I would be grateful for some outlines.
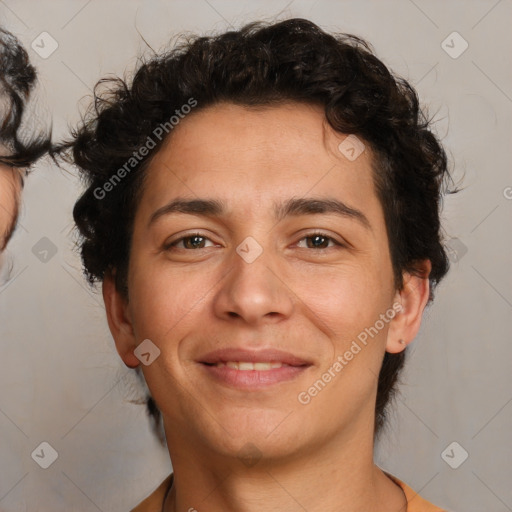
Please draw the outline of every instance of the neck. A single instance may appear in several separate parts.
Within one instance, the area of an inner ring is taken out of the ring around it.
[[[275,458],[262,458],[249,467],[236,457],[221,456],[188,439],[179,439],[171,434],[167,439],[174,470],[174,483],[164,505],[164,512],[190,511],[229,512],[254,512],[264,510],[278,510],[284,512],[303,510],[310,512],[372,512],[405,512],[408,506],[402,490],[383,473],[373,462],[373,429],[364,436],[359,432],[357,438],[342,435],[328,443],[301,450],[287,457]],[[174,434],[180,429],[173,429]]]

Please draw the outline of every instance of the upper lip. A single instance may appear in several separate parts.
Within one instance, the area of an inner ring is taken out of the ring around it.
[[[292,366],[309,366],[311,362],[294,355],[290,353],[275,349],[253,350],[234,348],[224,348],[215,350],[204,355],[197,360],[201,363],[214,364],[221,362],[280,362]]]

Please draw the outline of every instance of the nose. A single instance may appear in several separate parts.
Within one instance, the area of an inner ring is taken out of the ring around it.
[[[258,258],[250,263],[246,261],[234,251],[228,263],[230,268],[214,298],[214,309],[217,316],[226,320],[238,319],[242,322],[253,325],[261,323],[277,323],[290,316],[294,307],[293,292],[287,285],[285,276],[279,270],[279,265],[267,249]]]

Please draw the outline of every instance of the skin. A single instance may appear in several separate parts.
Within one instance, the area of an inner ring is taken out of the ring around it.
[[[3,251],[14,228],[17,216],[19,197],[21,190],[21,179],[19,170],[0,164],[0,251]]]
[[[418,332],[429,289],[428,279],[404,274],[404,289],[395,290],[383,211],[374,189],[369,147],[352,163],[336,147],[347,136],[333,131],[325,122],[321,107],[293,104],[254,109],[223,103],[197,112],[182,120],[150,164],[134,225],[128,277],[129,299],[117,292],[111,275],[104,280],[103,290],[109,324],[120,356],[130,368],[140,364],[133,351],[146,338],[159,347],[161,355],[143,370],[149,387],[162,412],[176,482],[165,504],[165,511],[207,510],[212,512],[277,510],[284,511],[405,511],[406,501],[402,491],[373,462],[373,430],[377,377],[385,351],[401,352]],[[279,348],[311,362],[311,366],[294,379],[260,390],[243,390],[216,383],[196,360],[211,349],[236,346],[252,349]],[[305,406],[296,397],[318,380],[364,329],[373,325],[397,300],[403,309]],[[273,203],[301,197],[336,198],[365,213],[370,230],[354,219],[325,213],[287,217],[277,222],[273,214]],[[173,213],[149,223],[153,213],[177,197],[219,199],[227,203],[227,214],[218,218]],[[253,237],[264,251],[253,263],[246,263],[235,250],[247,236]],[[169,248],[169,243],[197,231],[206,238],[195,249],[190,243]],[[306,236],[319,229],[345,248],[322,238],[321,251]],[[260,457],[250,468],[239,455],[250,446]],[[430,261],[423,262],[426,277],[430,272]]]

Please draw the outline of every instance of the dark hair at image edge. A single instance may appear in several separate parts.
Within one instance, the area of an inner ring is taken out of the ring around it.
[[[102,199],[96,198],[95,191],[102,188],[146,141],[156,127],[165,122],[192,98],[197,104],[192,113],[220,102],[228,102],[249,107],[278,105],[287,102],[303,102],[323,106],[327,123],[340,133],[354,134],[372,149],[376,191],[384,211],[396,289],[403,289],[402,273],[406,272],[423,277],[421,261],[428,259],[432,264],[429,301],[433,300],[434,288],[448,271],[449,263],[443,243],[440,213],[443,193],[458,192],[442,188],[450,178],[445,151],[429,128],[430,122],[420,108],[416,92],[405,80],[392,74],[373,53],[370,46],[358,37],[347,34],[328,34],[307,19],[291,19],[275,23],[253,22],[240,29],[209,37],[192,36],[181,41],[171,50],[142,63],[131,81],[118,78],[101,80],[96,86],[93,106],[69,142],[63,144],[59,150],[78,166],[87,188],[75,205],[74,216],[80,236],[80,248],[86,275],[91,284],[104,279],[105,275],[115,275],[117,288],[128,296],[127,279],[132,226],[150,156],[145,157]],[[397,380],[404,363],[405,351],[397,354],[386,353],[379,376],[375,420],[376,437],[384,425],[387,405],[395,394]],[[148,409],[162,439],[160,411],[152,398],[148,396]],[[158,141],[151,154],[156,154],[163,141]]]
[[[50,137],[50,130],[46,133],[33,133],[29,140],[23,140],[20,134],[26,104],[36,81],[36,71],[29,61],[28,55],[26,51],[14,35],[0,27],[0,142],[7,150],[6,155],[4,150],[0,151],[0,163],[8,166],[24,168],[29,166],[46,153],[51,148]]]

